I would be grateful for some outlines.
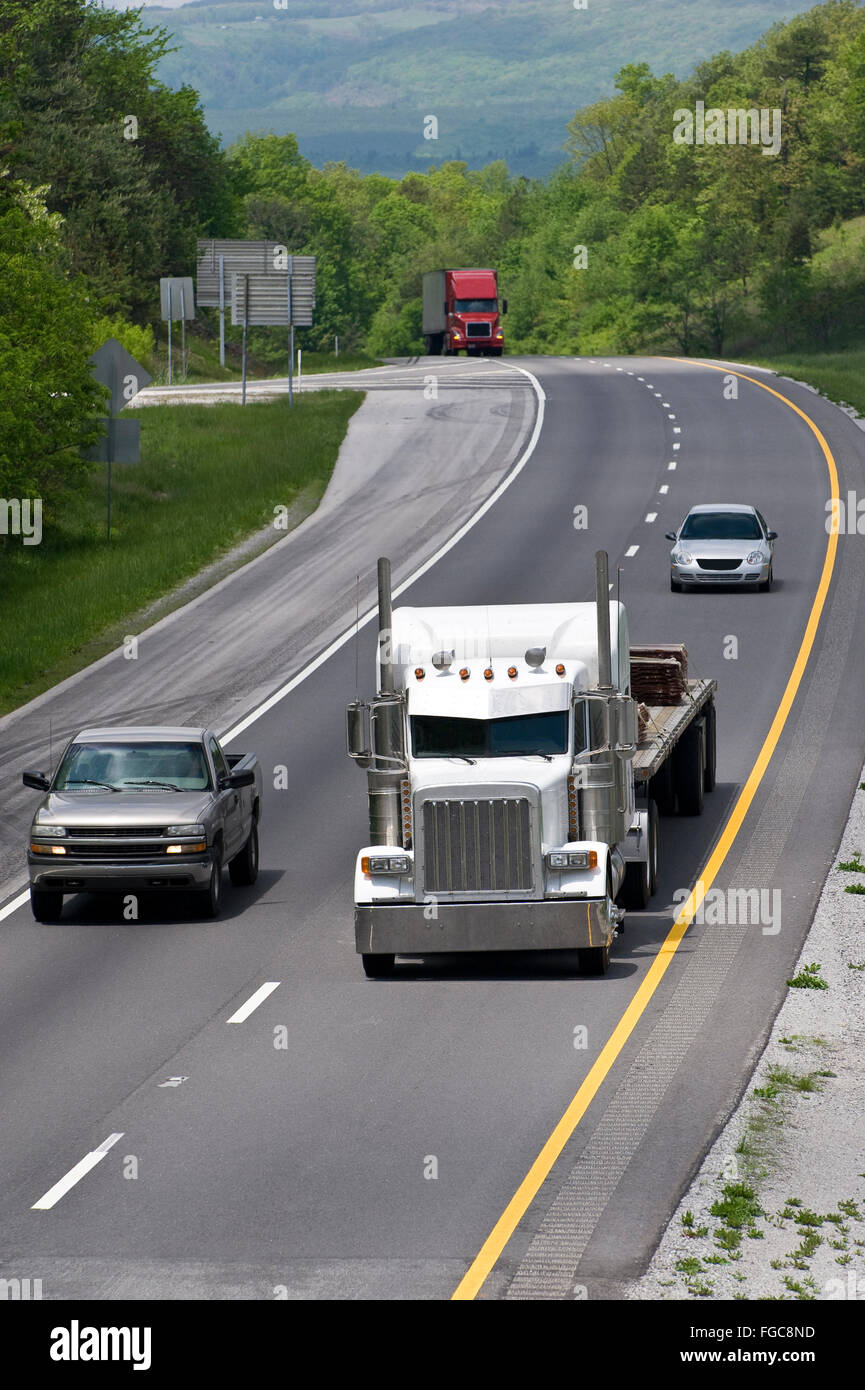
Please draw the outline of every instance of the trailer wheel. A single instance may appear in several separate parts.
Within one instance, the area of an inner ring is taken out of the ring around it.
[[[388,977],[392,975],[395,967],[395,954],[378,953],[376,954],[362,954],[362,962],[364,971],[367,977],[375,979]]]
[[[702,718],[697,720],[683,733],[673,753],[674,764],[673,775],[677,794],[679,815],[698,815],[702,813],[704,801],[704,755],[705,723]]]
[[[710,792],[714,790],[716,782],[716,714],[714,703],[710,702],[706,708],[705,717],[705,755],[704,790]]]
[[[30,894],[31,909],[34,919],[39,923],[48,925],[55,924],[61,920],[63,904],[63,894],[56,891],[35,889],[31,887]]]

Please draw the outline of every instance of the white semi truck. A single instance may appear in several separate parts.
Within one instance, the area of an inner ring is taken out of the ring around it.
[[[349,755],[368,771],[369,841],[358,853],[355,878],[355,937],[368,977],[391,975],[397,955],[514,950],[576,950],[581,974],[604,974],[625,907],[644,907],[655,889],[659,851],[658,813],[699,814],[715,777],[715,681],[682,679],[675,695],[639,708],[631,692],[631,652],[625,607],[609,598],[608,555],[596,554],[596,601],[592,602],[446,608],[392,608],[389,560],[379,560],[378,694],[369,702],[357,698],[347,707]]]

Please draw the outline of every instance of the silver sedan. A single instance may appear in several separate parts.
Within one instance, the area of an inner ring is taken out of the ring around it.
[[[773,543],[778,533],[769,529],[761,513],[753,506],[741,504],[702,504],[692,508],[677,533],[666,533],[666,538],[672,542],[670,585],[675,593],[689,586],[740,584],[769,592],[773,579]]]

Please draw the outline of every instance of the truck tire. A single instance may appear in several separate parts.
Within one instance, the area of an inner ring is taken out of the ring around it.
[[[704,790],[710,792],[714,790],[716,782],[716,714],[714,703],[710,701],[705,712],[705,755]]]
[[[254,819],[248,838],[240,852],[229,862],[229,873],[232,884],[236,886],[252,885],[256,880],[258,875],[259,861],[259,844],[257,823]]]
[[[61,920],[63,904],[63,896],[61,892],[31,888],[30,893],[31,908],[34,919],[38,922],[44,924],[55,924]]]
[[[656,887],[657,881],[658,847],[658,811],[654,801],[649,801],[648,806],[648,816],[647,829],[648,849],[646,861],[633,861],[626,864],[625,878],[619,895],[622,907],[633,910],[641,910],[647,907]]]
[[[392,975],[395,967],[395,954],[378,953],[376,954],[362,954],[363,969],[367,977],[373,979],[386,978]]]
[[[198,891],[199,904],[202,916],[208,919],[216,919],[220,915],[222,896],[222,862],[221,855],[213,862],[208,888]]]
[[[701,717],[686,729],[673,752],[673,776],[676,789],[679,814],[691,816],[702,814],[704,801],[704,756],[705,722]]]
[[[610,951],[609,945],[602,947],[587,948],[579,949],[577,953],[579,970],[580,974],[586,976],[598,976],[606,974],[609,967]]]

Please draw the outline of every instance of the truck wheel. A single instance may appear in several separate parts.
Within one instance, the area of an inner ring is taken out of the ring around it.
[[[229,873],[232,884],[236,886],[251,885],[256,881],[258,875],[259,861],[259,844],[257,822],[253,821],[249,836],[241,851],[229,862]]]
[[[705,718],[705,753],[704,790],[710,792],[714,790],[716,781],[716,714],[714,703],[710,702],[706,709]]]
[[[222,891],[222,864],[220,856],[212,865],[209,884],[207,888],[199,891],[198,895],[202,914],[205,918],[214,919],[219,917],[221,907]]]
[[[645,861],[633,861],[626,864],[625,878],[620,893],[621,905],[628,909],[641,910],[646,908],[656,887],[657,879],[658,849],[658,811],[654,801],[650,801],[648,805],[647,838],[647,857]]]
[[[679,815],[698,815],[702,813],[704,801],[704,750],[705,724],[702,718],[697,720],[684,732],[673,752],[673,775],[678,798]]]
[[[63,894],[58,891],[30,889],[30,900],[33,917],[38,922],[44,924],[55,924],[61,920],[63,904]]]
[[[375,979],[388,977],[392,975],[395,967],[395,954],[362,954],[363,969],[367,977]]]
[[[590,976],[597,976],[606,974],[609,967],[610,951],[609,945],[602,947],[587,948],[579,949],[577,953],[579,970],[581,975]]]

